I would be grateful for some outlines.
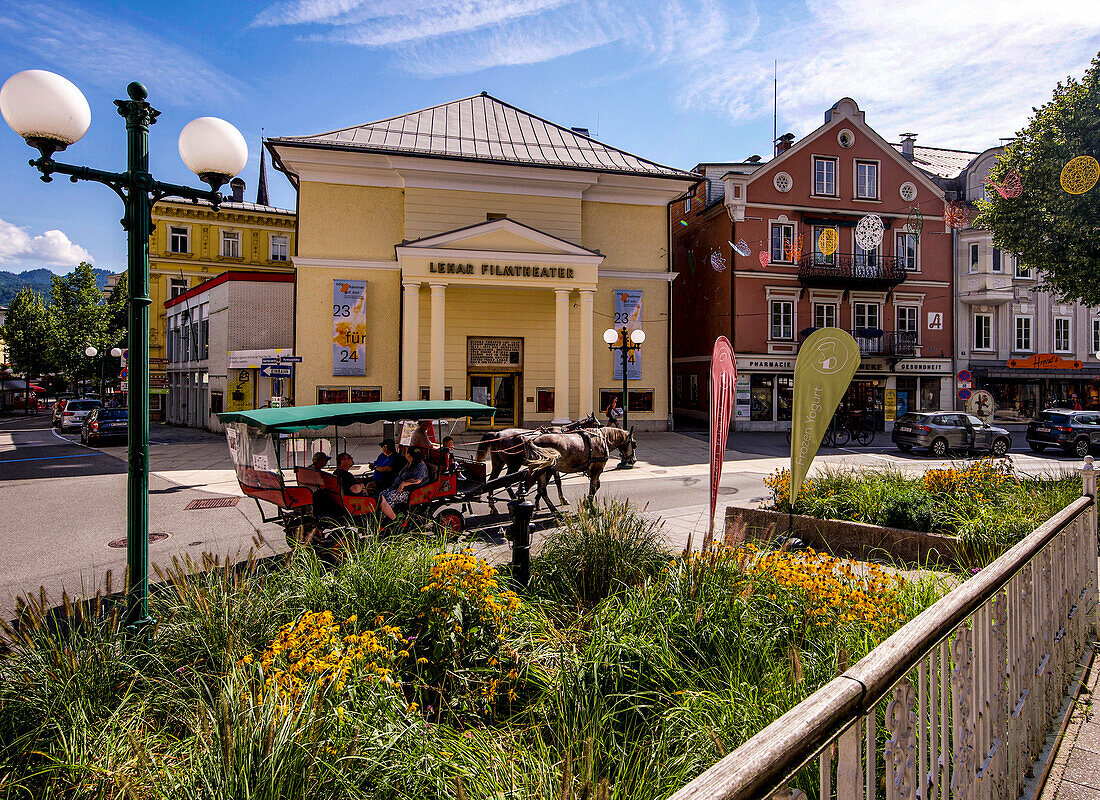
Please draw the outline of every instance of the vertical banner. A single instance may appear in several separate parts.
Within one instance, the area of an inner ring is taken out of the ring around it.
[[[735,405],[736,379],[735,359],[731,344],[725,337],[719,337],[715,342],[712,354],[710,378],[710,513],[708,531],[703,544],[703,551],[710,547],[714,536],[714,517],[716,509],[718,488],[720,483],[729,428]]]
[[[624,325],[628,332],[641,327],[642,302],[643,291],[639,290],[615,290],[614,321],[614,329],[621,334],[616,346],[622,346],[621,331]],[[627,380],[641,380],[641,366],[637,349],[630,351],[627,364]],[[623,378],[621,356],[613,359],[614,365],[613,379],[620,382]]]
[[[332,329],[333,333],[333,376],[366,376],[366,319],[365,302],[366,280],[334,280]]]
[[[790,502],[792,506],[834,414],[860,363],[859,347],[851,335],[838,328],[826,327],[813,332],[800,347],[794,370],[793,409],[791,448]]]

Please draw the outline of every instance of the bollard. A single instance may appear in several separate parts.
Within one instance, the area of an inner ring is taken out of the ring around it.
[[[526,587],[530,579],[530,540],[531,520],[534,510],[534,504],[522,498],[508,502],[509,513],[511,521],[510,530],[512,541],[513,556],[512,563],[512,578],[521,586]]]

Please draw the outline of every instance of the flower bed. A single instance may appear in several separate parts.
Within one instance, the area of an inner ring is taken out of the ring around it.
[[[906,581],[873,564],[862,570],[823,553],[770,551],[739,543],[736,533],[709,552],[677,558],[661,550],[659,527],[630,507],[612,503],[568,516],[534,565],[531,587],[517,595],[505,573],[468,552],[452,553],[425,537],[381,544],[369,538],[351,550],[345,563],[326,568],[306,548],[298,548],[278,570],[182,565],[161,576],[168,584],[151,599],[158,625],[148,644],[126,636],[106,606],[69,610],[69,626],[55,627],[34,603],[27,610],[23,629],[6,631],[11,649],[0,657],[0,784],[11,796],[48,797],[360,798],[665,797],[861,656],[942,592],[935,580]]]
[[[846,520],[893,528],[957,536],[973,556],[987,562],[1079,496],[1081,479],[1069,472],[1059,475],[1031,476],[1017,473],[1010,460],[981,459],[959,467],[927,470],[923,475],[910,475],[894,469],[825,470],[806,480],[800,490],[793,511],[797,514],[829,520]],[[764,481],[773,493],[770,509],[784,513],[790,512],[788,470],[777,470]]]

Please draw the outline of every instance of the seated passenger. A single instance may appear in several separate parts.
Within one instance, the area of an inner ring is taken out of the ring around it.
[[[309,467],[314,470],[321,471],[326,467],[330,459],[329,453],[320,450],[314,454]]]
[[[366,493],[366,489],[360,480],[350,473],[350,468],[355,464],[352,457],[349,453],[343,452],[337,458],[337,467],[334,473],[337,479],[341,495],[354,494],[358,495]]]
[[[434,449],[429,437],[432,427],[432,420],[420,420],[412,435],[409,448],[415,448],[420,449],[422,453],[426,453]]]
[[[421,452],[418,448],[409,447],[405,455],[407,462],[403,469],[397,474],[391,487],[381,492],[379,505],[383,514],[391,520],[396,520],[396,514],[392,506],[408,502],[411,490],[426,483],[428,478],[428,469]]]
[[[443,456],[443,471],[448,472],[452,471],[455,465],[454,440],[452,436],[447,436],[443,438],[441,445],[441,453]]]
[[[384,439],[380,444],[380,454],[372,464],[373,470],[368,488],[380,491],[390,486],[398,470],[398,459],[394,439]]]

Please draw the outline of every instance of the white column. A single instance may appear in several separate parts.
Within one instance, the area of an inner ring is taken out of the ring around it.
[[[569,304],[570,288],[555,288],[555,372],[554,423],[559,424],[569,421]]]
[[[431,284],[430,327],[430,377],[429,382],[430,400],[444,400],[445,370],[445,284]]]
[[[580,290],[580,312],[579,395],[579,404],[578,417],[584,417],[593,411],[593,360],[594,290]]]
[[[402,356],[401,399],[405,401],[419,401],[418,385],[419,381],[419,296],[420,284],[416,282],[403,283],[403,292],[402,311],[403,315],[402,338]]]

